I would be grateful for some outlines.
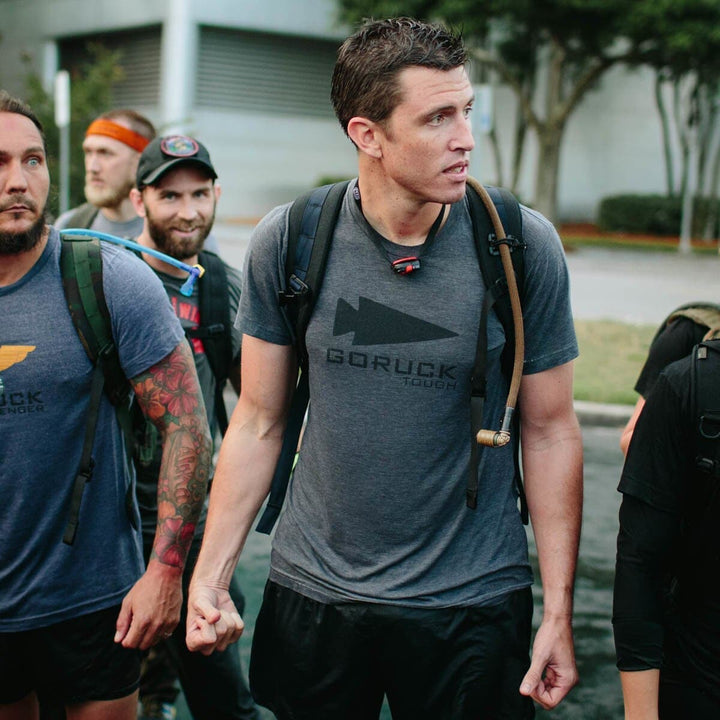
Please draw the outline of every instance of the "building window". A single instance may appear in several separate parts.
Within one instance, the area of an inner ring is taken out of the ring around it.
[[[333,115],[330,99],[331,79],[338,43],[330,41],[225,29],[205,26],[200,29],[198,73],[196,85],[196,104],[201,107],[273,114],[327,118]]]
[[[124,79],[116,84],[112,91],[113,103],[114,107],[154,107],[160,104],[160,77],[161,27],[157,26],[123,31],[79,36],[58,39],[60,67],[70,71],[92,60],[90,48],[93,44],[97,44],[111,51],[120,51],[120,64],[124,72]]]

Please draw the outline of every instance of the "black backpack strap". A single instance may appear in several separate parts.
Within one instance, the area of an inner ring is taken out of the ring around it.
[[[197,329],[185,331],[188,337],[198,338],[202,340],[209,363],[215,379],[215,413],[222,435],[227,430],[228,419],[223,396],[223,391],[230,372],[232,361],[232,321],[230,309],[228,286],[228,277],[224,261],[215,254],[208,251],[202,251],[199,255],[199,263],[206,270],[199,280],[199,304],[201,324]]]
[[[699,343],[693,350],[693,362],[691,370],[691,382],[692,412],[696,422],[694,457],[694,463],[697,470],[716,479],[718,487],[720,484],[720,381],[720,340],[712,340]]]
[[[292,399],[280,454],[273,477],[267,505],[256,528],[258,532],[269,534],[278,517],[287,492],[298,443],[309,399],[309,389],[305,332],[321,286],[333,232],[347,187],[348,181],[316,188],[298,198],[290,208],[288,220],[288,245],[286,263],[285,289],[280,292],[279,301],[292,334],[300,369],[299,377]]]
[[[78,524],[80,507],[85,484],[91,480],[94,466],[92,451],[103,389],[115,407],[117,417],[126,439],[127,453],[131,455],[132,432],[128,406],[130,386],[122,370],[112,334],[110,316],[105,300],[102,281],[102,258],[99,240],[65,235],[61,247],[61,271],[63,286],[71,317],[87,355],[94,367],[81,458],[74,484],[68,522],[63,539],[66,544],[73,544]]]
[[[476,440],[477,432],[482,428],[484,402],[486,394],[487,348],[487,323],[490,310],[494,310],[503,327],[506,340],[501,360],[504,375],[509,378],[512,373],[515,333],[507,282],[498,249],[499,242],[507,244],[511,251],[512,263],[521,299],[524,291],[524,255],[525,245],[522,229],[522,218],[520,206],[513,194],[503,188],[491,187],[486,188],[496,208],[506,234],[506,238],[497,238],[486,208],[477,193],[468,185],[466,193],[472,221],[475,246],[486,290],[480,321],[474,366],[471,381],[471,460],[469,468],[467,495],[467,506],[473,508],[477,506],[478,480],[478,468],[482,451]],[[512,435],[514,446],[514,472],[523,523],[528,523],[528,511],[522,481],[519,453],[519,412],[513,415]]]

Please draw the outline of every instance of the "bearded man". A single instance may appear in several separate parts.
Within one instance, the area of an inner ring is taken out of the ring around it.
[[[181,290],[188,273],[154,256],[143,252],[142,257],[161,280],[190,342],[211,428],[224,431],[227,425],[222,391],[228,379],[238,395],[240,390],[240,352],[241,334],[232,324],[240,301],[241,281],[240,273],[205,248],[213,224],[220,190],[207,147],[192,137],[174,135],[154,139],[141,154],[137,170],[136,187],[129,192],[134,211],[143,221],[143,228],[137,239],[139,245],[158,251],[191,265],[201,264],[205,271],[188,297]],[[170,661],[179,678],[191,713],[196,718],[226,718],[230,720],[256,720],[258,714],[243,676],[238,649],[229,647],[227,652],[204,656],[187,651],[183,627],[179,627],[169,639],[154,648],[146,661],[140,691],[144,719],[172,717],[176,692],[170,682],[157,683],[159,674],[170,680],[164,658]],[[159,466],[163,449],[149,439],[144,431],[137,434],[140,451],[136,454],[137,490],[146,552],[151,551],[152,519],[157,513],[156,503]],[[199,551],[206,513],[202,512],[184,580],[185,599],[193,565]],[[234,578],[229,589],[237,605],[244,606],[244,596]]]
[[[121,237],[134,237],[142,231],[143,221],[136,213],[128,194],[135,185],[135,177],[141,153],[156,135],[155,127],[148,118],[131,109],[116,109],[101,115],[89,125],[83,144],[85,160],[85,182],[84,191],[87,202],[62,214],[54,224],[58,229],[71,228],[87,228]]]
[[[82,345],[65,296],[61,266],[62,241],[57,230],[44,222],[50,183],[45,138],[39,118],[25,103],[0,90],[0,317],[0,448],[3,501],[0,514],[3,538],[0,553],[0,719],[33,720],[38,717],[39,697],[71,718],[132,720],[136,718],[141,652],[171,634],[180,617],[182,570],[205,495],[211,456],[210,435],[195,367],[181,328],[155,275],[133,255],[111,244],[101,243],[103,294],[119,362],[140,409],[152,415],[155,429],[167,449],[161,461],[162,485],[155,518],[154,545],[144,565],[136,527],[138,511],[132,496],[133,477],[127,465],[123,434],[107,392],[97,392],[96,369]]]

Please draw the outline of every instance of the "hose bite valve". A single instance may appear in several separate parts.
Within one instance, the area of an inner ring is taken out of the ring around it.
[[[130,249],[150,255],[159,259],[166,263],[185,271],[190,274],[179,290],[186,298],[192,295],[194,284],[204,273],[204,268],[198,264],[191,266],[179,260],[157,250],[143,246],[133,241],[97,231],[81,228],[69,228],[60,231],[60,235],[86,236],[93,237],[126,247]]]
[[[489,447],[500,447],[506,445],[511,439],[510,429],[514,412],[514,408],[510,407],[506,407],[501,429],[497,431],[482,429],[477,433],[476,439],[478,444]]]

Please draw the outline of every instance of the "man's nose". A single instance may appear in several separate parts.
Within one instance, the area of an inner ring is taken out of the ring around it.
[[[197,207],[196,203],[191,199],[186,199],[181,201],[180,206],[178,213],[179,217],[183,219],[191,220],[195,218],[198,214]]]
[[[8,174],[5,189],[7,193],[18,192],[23,192],[27,190],[28,185],[28,181],[26,172],[22,162],[19,160],[13,160],[9,163],[8,170]]]

